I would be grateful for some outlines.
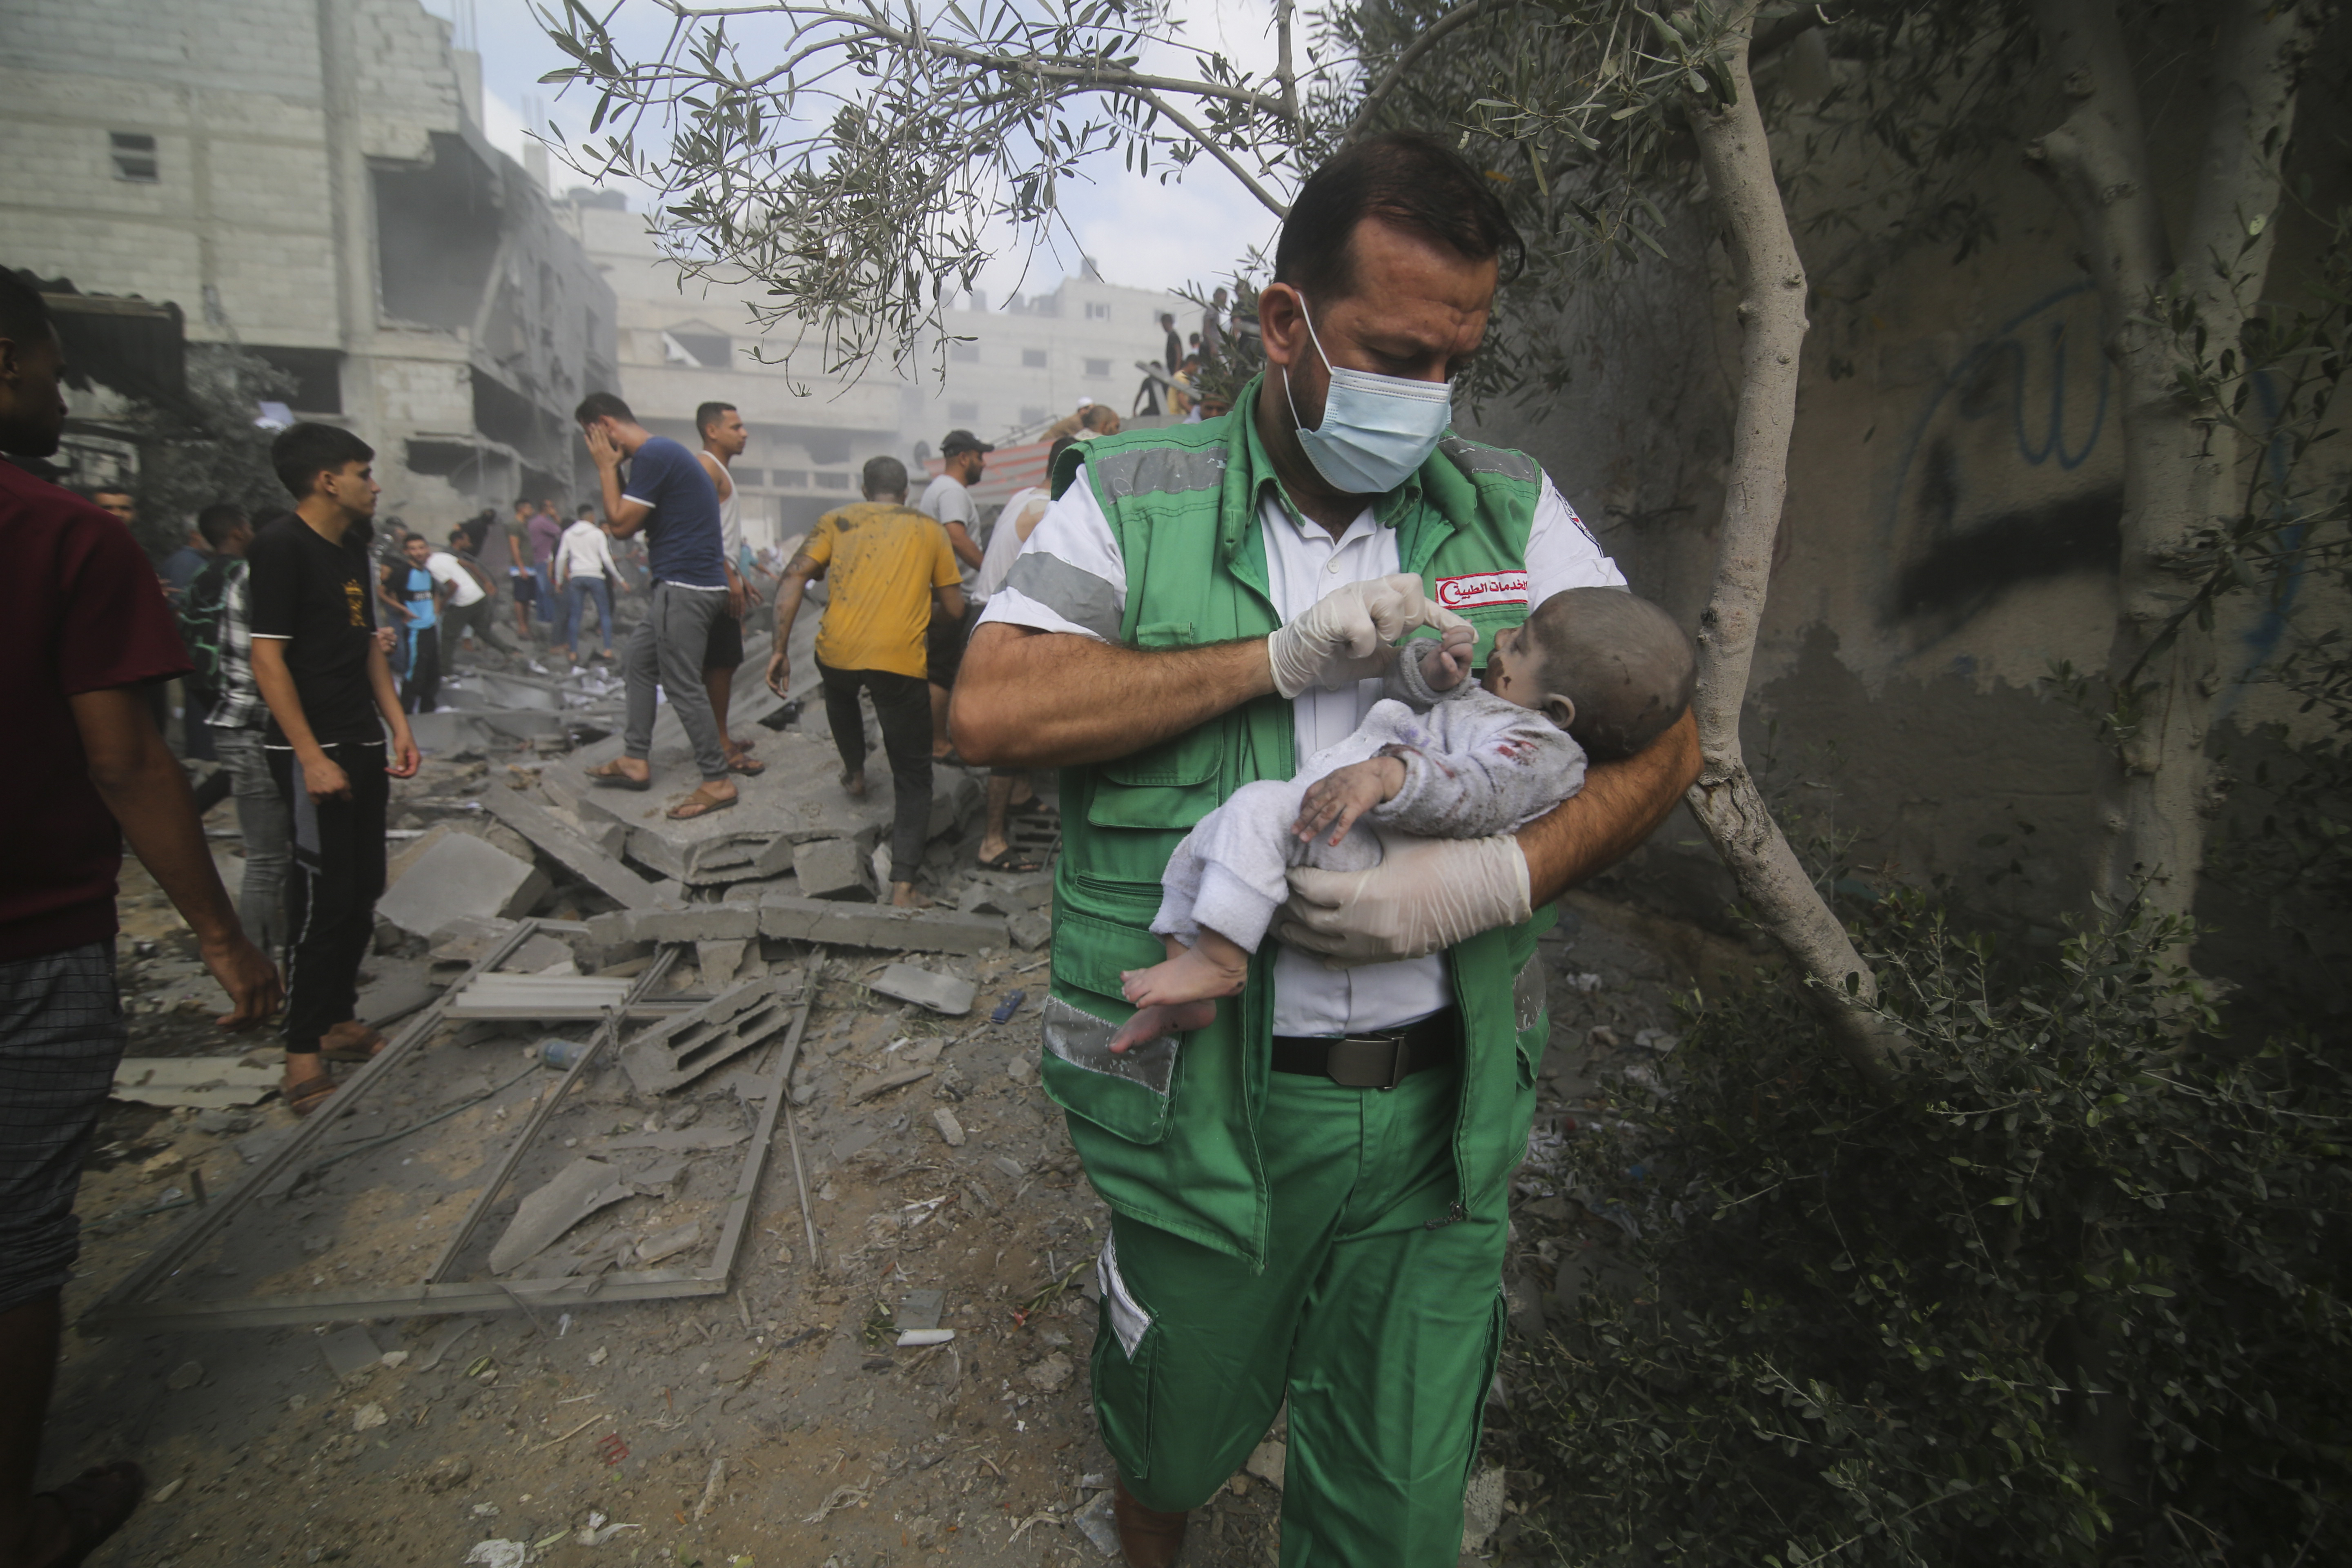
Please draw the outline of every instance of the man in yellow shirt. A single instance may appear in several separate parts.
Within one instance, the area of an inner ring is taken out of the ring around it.
[[[829,721],[843,762],[842,784],[854,798],[865,795],[866,736],[858,699],[861,689],[872,696],[893,781],[892,904],[921,908],[931,902],[914,889],[929,823],[931,795],[931,723],[925,638],[935,610],[952,622],[964,609],[959,568],[942,525],[907,505],[908,470],[896,458],[877,457],[865,464],[863,501],[825,514],[786,569],[777,592],[774,641],[766,680],[779,696],[788,695],[790,636],[808,583],[821,574],[827,579],[828,597],[814,648]]]

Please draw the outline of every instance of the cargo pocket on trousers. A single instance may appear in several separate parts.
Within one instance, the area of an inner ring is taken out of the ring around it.
[[[1094,1401],[1104,1444],[1127,1479],[1139,1482],[1149,1479],[1150,1472],[1153,1370],[1163,1332],[1150,1312],[1136,1300],[1118,1269],[1115,1230],[1107,1237],[1097,1265],[1101,1295],[1099,1325],[1090,1363]]]

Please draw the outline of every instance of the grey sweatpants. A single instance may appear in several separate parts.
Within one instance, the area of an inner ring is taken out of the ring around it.
[[[246,863],[239,897],[239,916],[248,939],[274,960],[278,959],[289,936],[284,894],[292,858],[292,811],[278,793],[264,751],[261,730],[215,730],[214,741],[223,766],[231,773]]]
[[[648,759],[656,711],[656,682],[682,722],[704,781],[724,780],[728,764],[702,674],[712,624],[730,605],[729,594],[722,590],[704,590],[657,581],[652,588],[648,616],[632,631],[620,659],[626,689],[624,754],[634,759]]]

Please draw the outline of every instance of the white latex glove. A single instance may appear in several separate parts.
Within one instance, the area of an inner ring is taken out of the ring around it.
[[[1420,577],[1401,574],[1339,587],[1268,637],[1268,650],[1275,686],[1288,700],[1313,686],[1335,690],[1353,681],[1381,677],[1394,653],[1391,646],[1411,630],[1426,626],[1443,630],[1469,624],[1454,613],[1427,602]]]
[[[1276,935],[1285,944],[1323,955],[1328,967],[1339,968],[1417,958],[1443,950],[1480,932],[1526,920],[1532,914],[1528,867],[1514,836],[1507,835],[1456,841],[1382,836],[1383,863],[1360,872],[1332,872],[1302,866],[1287,873],[1292,893],[1280,912]]]

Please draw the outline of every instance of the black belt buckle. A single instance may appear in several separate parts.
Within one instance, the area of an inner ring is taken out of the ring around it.
[[[1409,1030],[1345,1037],[1331,1045],[1326,1072],[1332,1080],[1340,1086],[1390,1090],[1403,1081],[1409,1071],[1412,1053]]]

